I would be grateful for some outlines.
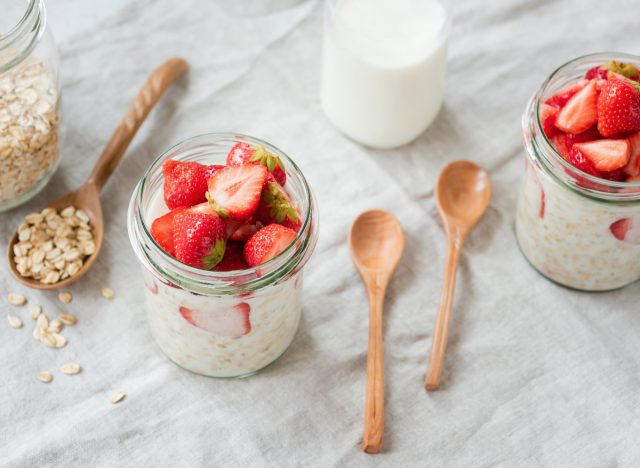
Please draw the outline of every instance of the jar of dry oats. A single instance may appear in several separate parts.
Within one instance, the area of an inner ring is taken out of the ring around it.
[[[23,203],[32,197],[46,185],[59,161],[60,91],[58,71],[59,61],[56,47],[46,22],[46,13],[43,0],[0,0],[0,211],[4,211]]]

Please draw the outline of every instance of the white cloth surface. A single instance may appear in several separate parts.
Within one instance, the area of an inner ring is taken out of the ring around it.
[[[513,232],[516,199],[523,168],[520,117],[529,96],[555,67],[583,53],[608,50],[638,53],[640,8],[636,1],[594,1],[462,0],[455,2],[444,107],[432,127],[410,145],[396,150],[371,151],[345,138],[326,121],[319,104],[323,4],[318,1],[209,1],[131,0],[103,1],[57,0],[48,2],[49,21],[61,49],[65,131],[62,143],[63,162],[47,188],[27,205],[0,215],[0,238],[4,244],[24,215],[83,182],[116,125],[149,72],[167,57],[179,55],[190,61],[191,69],[151,114],[103,192],[106,227],[105,245],[90,274],[70,288],[74,302],[61,306],[54,293],[25,290],[0,264],[1,311],[18,313],[27,326],[19,331],[0,323],[0,380],[0,467],[386,466],[475,467],[498,466],[607,467],[640,465],[640,283],[612,293],[584,294],[554,285],[534,271],[519,252]],[[126,210],[134,185],[154,158],[172,144],[199,133],[229,130],[255,135],[280,146],[298,162],[317,195],[320,212],[320,241],[305,274],[304,318],[292,347],[277,363],[245,380],[219,380],[196,376],[172,364],[157,348],[147,327],[138,262],[130,247],[126,229]],[[406,252],[387,294],[384,329],[386,420],[383,453],[373,456],[361,452],[368,321],[367,295],[347,253],[346,234],[356,214],[373,206],[394,211],[406,230]],[[468,240],[461,259],[454,312],[441,390],[427,395],[422,385],[438,303],[447,247],[432,192],[442,165],[459,157],[474,160],[489,169],[495,186],[490,209]],[[33,341],[28,311],[38,303],[50,317],[63,309],[78,315],[79,324],[64,331],[70,342],[61,350],[49,349]],[[30,304],[19,309],[6,303],[7,292],[26,292]],[[69,378],[57,369],[67,361],[79,361],[84,372]],[[47,386],[34,378],[37,371],[52,370],[56,379]],[[101,286],[113,287],[117,297],[109,302],[100,295]],[[127,393],[126,401],[114,406],[109,400],[119,390]]]

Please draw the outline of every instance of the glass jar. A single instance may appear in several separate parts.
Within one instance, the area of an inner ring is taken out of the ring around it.
[[[622,287],[640,279],[640,182],[616,182],[595,177],[574,167],[560,156],[542,130],[539,112],[541,104],[557,91],[583,77],[588,69],[612,60],[640,64],[640,57],[618,53],[601,53],[584,56],[571,61],[554,71],[529,101],[522,119],[525,153],[525,173],[519,198],[516,220],[516,234],[521,250],[532,265],[547,278],[567,287],[589,291],[604,291]]]
[[[451,20],[450,2],[445,0],[327,0],[325,12],[321,101],[324,112],[333,125],[347,136],[370,147],[389,148],[404,145],[419,136],[434,120],[442,105],[448,40]]]
[[[4,211],[27,201],[44,187],[54,172],[59,162],[60,93],[58,53],[51,34],[47,27],[45,6],[42,0],[17,1],[13,0],[0,0],[0,99],[0,211]]]
[[[294,338],[301,316],[303,270],[315,247],[318,235],[317,209],[314,197],[301,171],[286,154],[271,144],[249,136],[219,133],[201,135],[181,142],[158,157],[135,188],[129,208],[128,227],[130,241],[142,266],[149,326],[158,346],[175,363],[192,372],[213,377],[236,377],[250,375],[271,363],[284,353]],[[163,200],[163,186],[162,163],[168,159],[199,162],[205,164],[224,164],[229,150],[238,142],[261,146],[280,157],[286,168],[286,188],[301,213],[302,225],[294,242],[277,257],[254,268],[229,272],[209,271],[190,267],[167,254],[151,237],[149,229],[153,220],[168,210]],[[228,336],[223,325],[207,326],[217,320],[246,320],[246,333],[241,336]]]

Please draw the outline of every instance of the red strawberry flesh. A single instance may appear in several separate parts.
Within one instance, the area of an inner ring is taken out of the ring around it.
[[[566,104],[560,111],[557,116],[555,126],[561,130],[568,133],[578,134],[587,130],[598,121],[598,96],[596,86],[596,81],[592,80],[582,89],[570,98]]]
[[[583,154],[590,162],[596,170],[609,172],[620,168],[626,165],[629,160],[630,154],[630,146],[628,140],[624,139],[620,140],[603,139],[590,142],[578,143],[574,144],[573,148]]]
[[[269,171],[281,185],[285,185],[286,181],[286,175],[282,161],[280,157],[269,152],[263,146],[253,146],[246,143],[237,143],[229,152],[227,158],[227,165],[259,164],[265,166]]]
[[[206,201],[205,194],[207,190],[207,182],[210,176],[218,169],[223,166],[207,166],[194,162],[187,162],[172,160],[170,159],[163,162],[162,168],[164,179],[163,192],[165,203],[169,209],[173,209],[181,207],[188,207]]]
[[[285,189],[277,181],[267,181],[263,188],[259,205],[257,211],[257,218],[265,225],[276,223],[297,231],[300,229],[301,221],[299,213]]]
[[[204,269],[212,269],[221,262],[224,256],[226,245],[226,232],[224,224],[217,214],[189,210],[185,210],[176,214],[173,221],[173,235],[176,259],[191,266]]]
[[[221,217],[243,222],[256,212],[260,196],[267,174],[267,169],[261,165],[242,165],[240,166],[227,166],[213,174],[210,178],[208,184],[208,199],[211,206]]]
[[[627,79],[610,79],[606,83],[601,91],[597,102],[598,122],[598,130],[605,137],[613,137],[640,130],[640,85]]]
[[[235,306],[218,308],[207,310],[193,309],[183,306],[179,308],[180,313],[184,319],[192,325],[220,337],[225,337],[238,338],[251,332],[250,309],[249,303],[241,303]]]
[[[250,267],[254,267],[270,260],[284,251],[294,240],[297,233],[293,230],[278,224],[270,224],[259,231],[245,244],[244,251],[244,257],[247,263]]]

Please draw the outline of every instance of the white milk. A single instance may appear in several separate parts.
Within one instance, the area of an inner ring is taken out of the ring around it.
[[[400,146],[413,140],[429,126],[441,108],[446,58],[448,25],[446,8],[438,0],[338,0],[329,4],[325,27],[323,80],[322,85],[322,105],[329,120],[346,135],[368,146],[384,148]]]

